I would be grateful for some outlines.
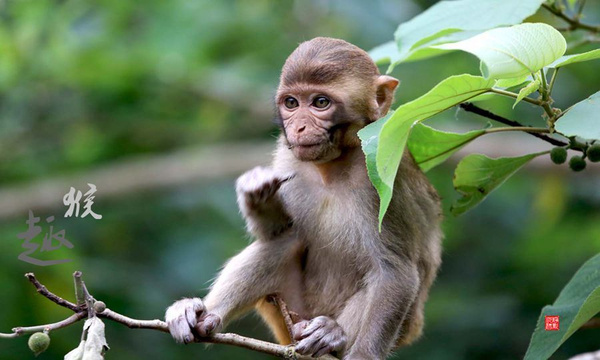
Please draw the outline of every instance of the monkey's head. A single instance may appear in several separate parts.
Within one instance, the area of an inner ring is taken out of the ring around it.
[[[395,78],[380,74],[377,67],[365,51],[343,40],[320,37],[300,44],[288,58],[283,67],[276,99],[278,113],[277,119],[282,128],[289,147],[298,159],[304,161],[326,162],[338,158],[346,149],[360,146],[360,141],[356,133],[366,125],[385,115],[392,104],[394,92],[399,82]]]

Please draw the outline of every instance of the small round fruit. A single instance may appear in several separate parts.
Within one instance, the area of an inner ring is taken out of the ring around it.
[[[28,341],[28,345],[30,349],[36,356],[45,351],[49,346],[50,342],[50,338],[48,334],[40,332],[38,332],[31,335]]]
[[[586,163],[584,159],[580,156],[574,156],[570,159],[569,164],[570,168],[574,171],[578,172],[584,170],[586,166]]]
[[[588,158],[591,162],[600,162],[600,144],[595,144],[588,147],[588,148],[586,153]]]
[[[564,148],[560,147],[557,147],[553,148],[550,154],[551,158],[552,161],[556,164],[562,164],[566,161],[567,157],[567,150]]]
[[[96,313],[102,313],[106,308],[106,304],[102,301],[97,301],[93,304],[93,308]]]

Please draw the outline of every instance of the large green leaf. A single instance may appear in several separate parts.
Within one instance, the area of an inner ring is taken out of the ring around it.
[[[511,25],[520,23],[526,18],[534,14],[544,0],[460,0],[456,1],[440,1],[417,16],[399,26],[394,35],[398,48],[398,55],[393,58],[389,71],[397,64],[408,58],[415,48],[434,39],[462,30],[474,30],[479,31],[501,26]]]
[[[469,52],[480,58],[482,75],[487,78],[513,78],[533,73],[550,64],[564,54],[566,50],[566,41],[559,31],[544,23],[527,23],[509,27],[492,29],[463,41],[435,46],[434,48],[450,50],[461,50]]]
[[[442,81],[426,94],[399,107],[383,126],[380,132],[376,158],[377,172],[381,180],[389,189],[393,189],[395,178],[411,128],[416,123],[426,119],[455,105],[488,91],[494,84],[494,80],[487,80],[481,77],[466,74],[449,77]],[[392,195],[390,190],[388,197],[381,197],[380,221],[383,218]]]
[[[387,116],[367,126],[359,131],[358,135],[361,141],[362,149],[365,154],[368,175],[370,179],[377,191],[381,200],[380,201],[379,223],[380,229],[385,210],[389,205],[392,195],[392,187],[390,187],[383,182],[380,177],[377,170],[376,159],[379,135],[382,127],[394,113],[390,112]],[[385,205],[383,201],[387,201]]]
[[[454,133],[441,131],[419,123],[414,126],[410,134],[408,141],[408,148],[417,163],[423,171],[427,171],[443,162],[454,153],[473,140],[485,133],[484,129],[471,131],[466,133]]]
[[[452,205],[451,212],[455,215],[459,215],[465,212],[479,203],[491,192],[505,181],[521,167],[532,159],[547,152],[541,152],[518,157],[504,157],[495,159],[479,154],[472,154],[467,156],[460,161],[455,171],[453,183],[456,190],[463,195]]]
[[[600,59],[600,49],[597,49],[583,53],[562,56],[547,66],[551,68],[558,68],[567,65],[580,62],[598,59]]]
[[[549,358],[578,328],[600,311],[600,254],[595,256],[586,262],[563,289],[553,305],[544,307],[542,310],[525,356],[525,360],[541,360]],[[559,316],[559,331],[545,331],[545,316]]]
[[[555,125],[555,130],[566,136],[577,136],[586,139],[591,139],[600,140],[600,90],[588,98],[574,105],[562,116],[558,120]]]

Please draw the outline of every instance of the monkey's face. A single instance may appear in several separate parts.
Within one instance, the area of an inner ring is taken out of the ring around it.
[[[284,87],[280,89],[277,99],[278,112],[283,130],[289,147],[297,158],[302,161],[309,161],[326,162],[339,157],[342,152],[345,134],[349,125],[344,105],[345,99],[323,88],[306,85],[296,85],[292,87]]]

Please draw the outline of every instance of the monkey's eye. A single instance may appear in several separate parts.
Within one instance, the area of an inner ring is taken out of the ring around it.
[[[321,96],[317,97],[313,100],[313,106],[320,109],[323,109],[328,107],[330,103],[330,101],[327,97]]]
[[[291,109],[298,107],[298,101],[294,98],[292,97],[288,97],[284,100],[284,104],[286,108]]]

